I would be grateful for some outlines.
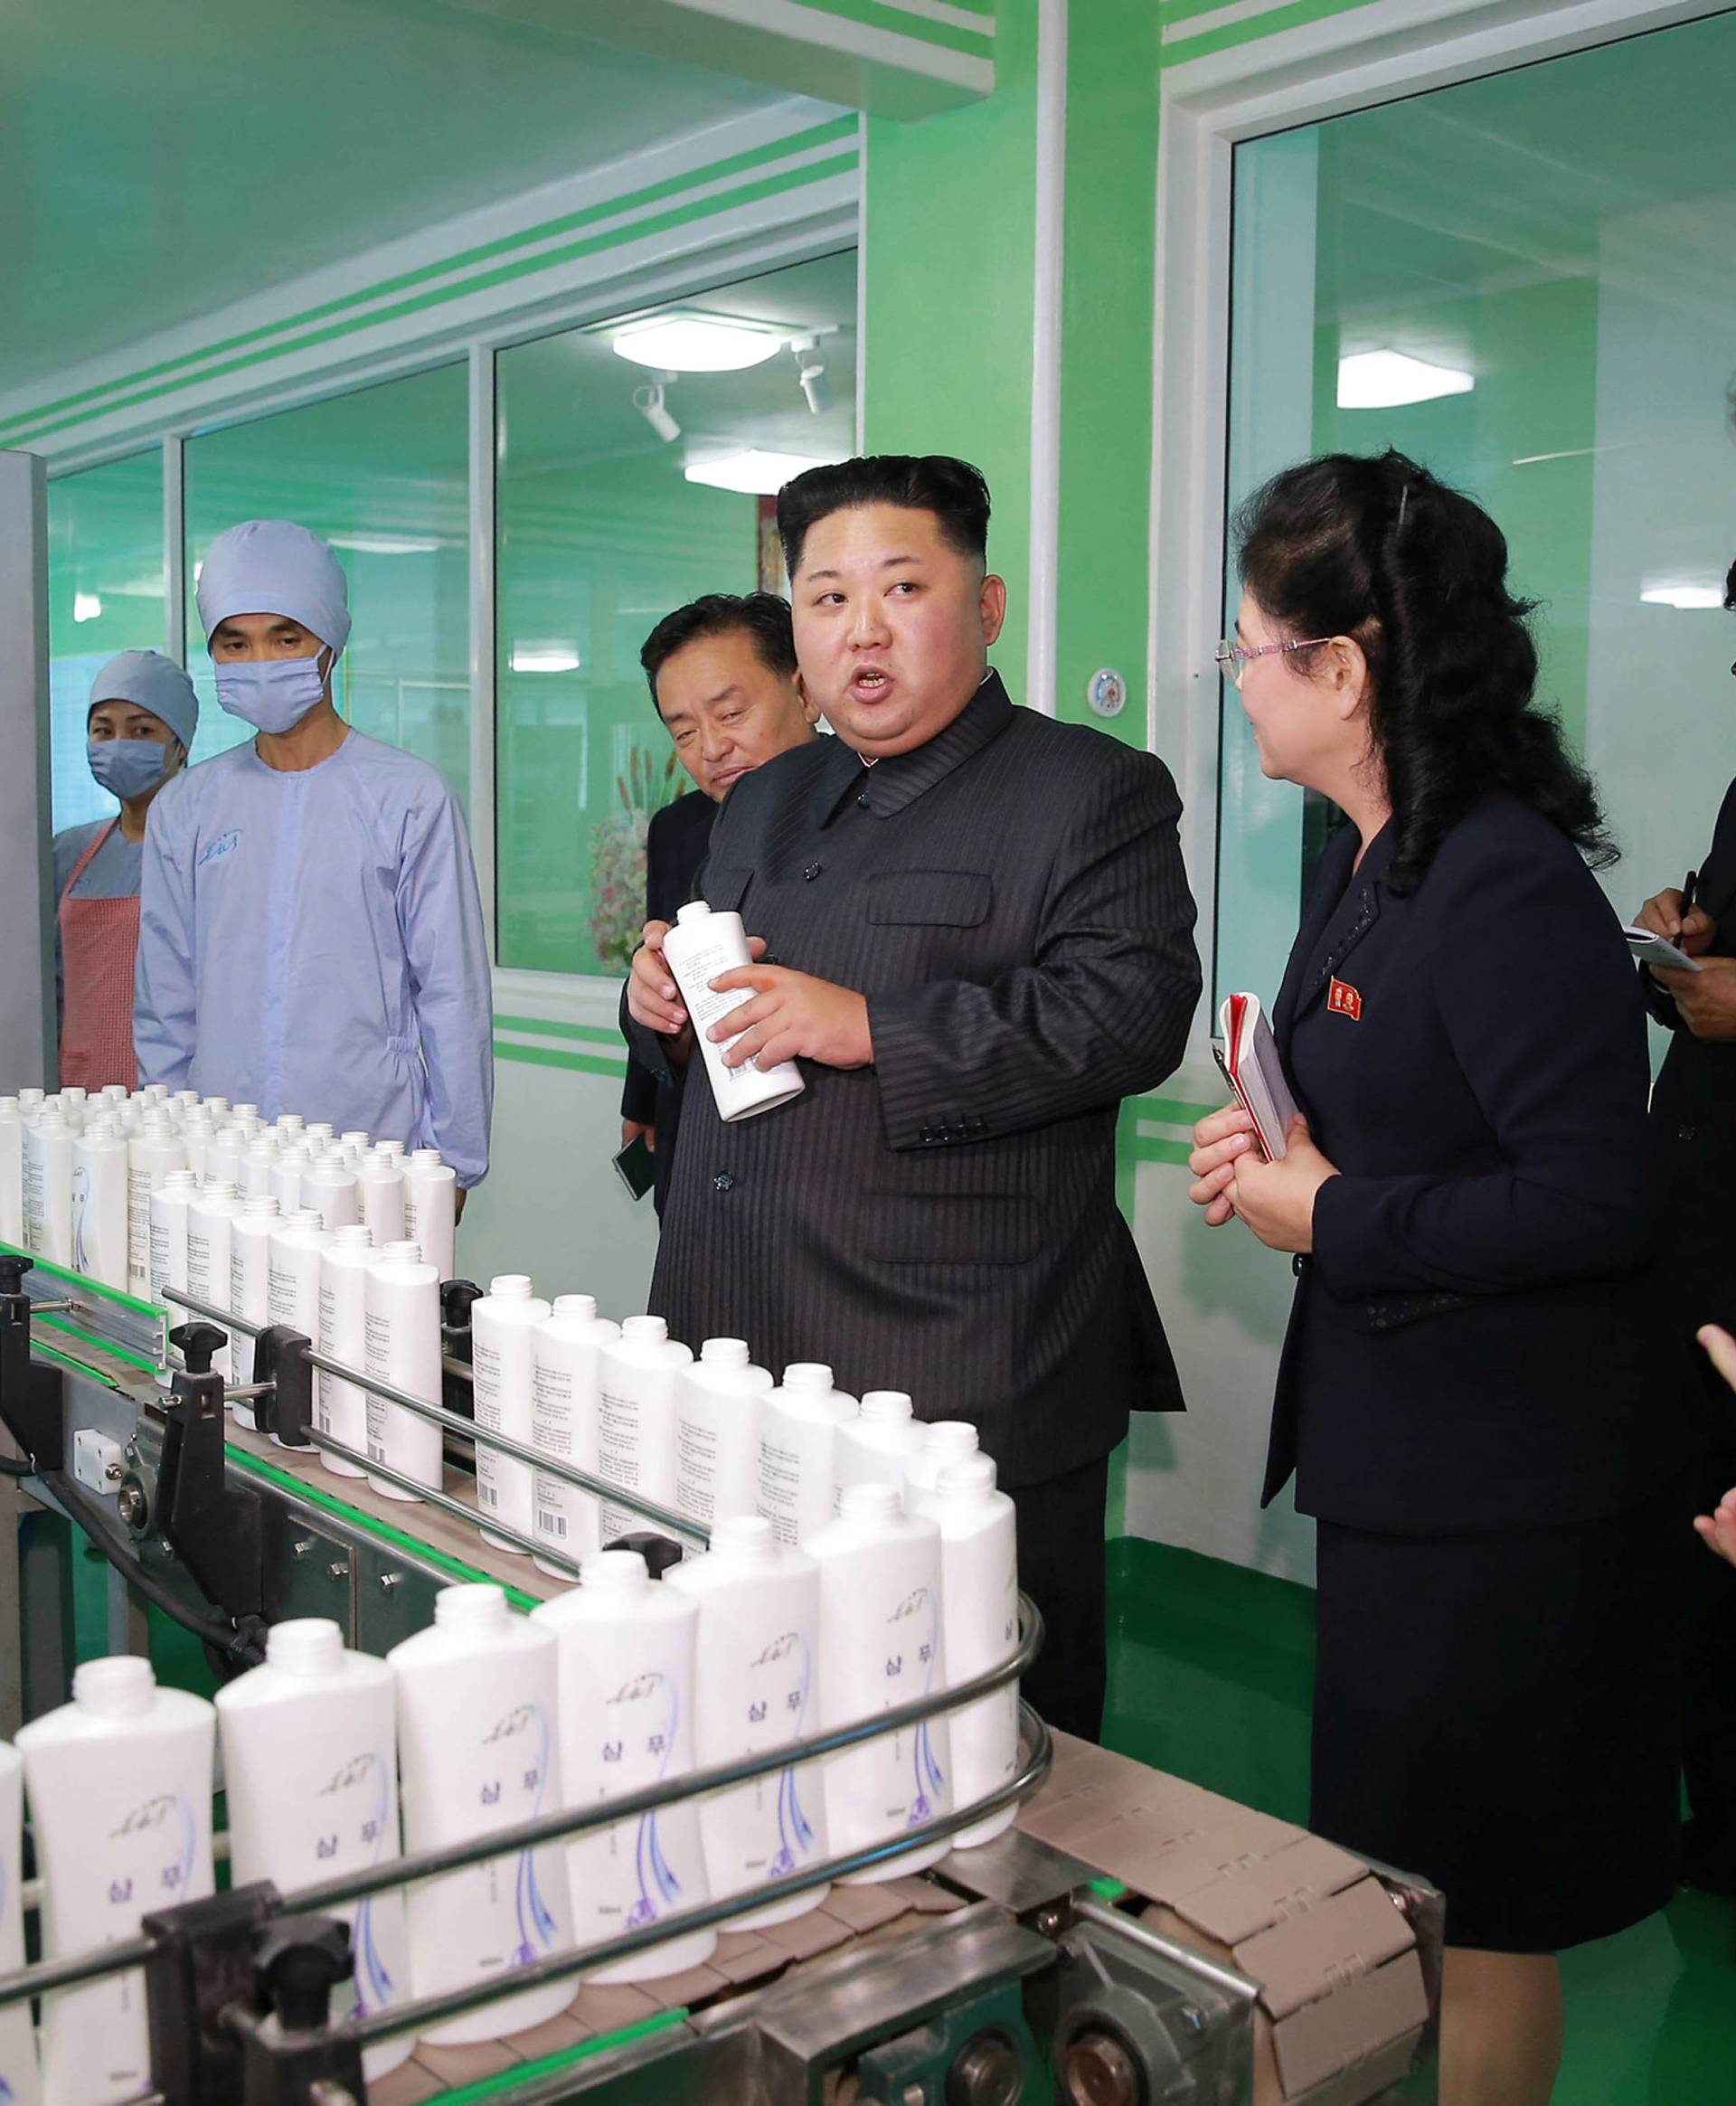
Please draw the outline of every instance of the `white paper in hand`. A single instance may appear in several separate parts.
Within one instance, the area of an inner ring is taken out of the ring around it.
[[[1702,969],[1699,960],[1689,956],[1665,939],[1642,928],[1625,926],[1623,931],[1636,963],[1654,968],[1698,971]]]
[[[1222,1003],[1220,1012],[1221,1047],[1214,1047],[1222,1071],[1234,1094],[1253,1120],[1257,1138],[1268,1161],[1276,1161],[1287,1154],[1287,1127],[1297,1110],[1286,1081],[1274,1036],[1256,996],[1234,993]]]

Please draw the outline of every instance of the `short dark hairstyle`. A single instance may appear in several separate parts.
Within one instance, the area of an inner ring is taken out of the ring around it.
[[[1388,882],[1395,894],[1415,891],[1447,832],[1489,789],[1503,789],[1552,821],[1598,867],[1615,861],[1595,788],[1567,744],[1558,718],[1533,705],[1538,661],[1528,624],[1533,604],[1508,590],[1506,540],[1483,508],[1407,457],[1392,449],[1378,457],[1325,455],[1278,474],[1248,500],[1235,521],[1241,577],[1256,603],[1294,639],[1349,636],[1362,646],[1370,672],[1369,731],[1383,763],[1393,814],[1394,848]],[[1294,654],[1298,670],[1307,670],[1311,650]]]
[[[789,603],[777,595],[757,590],[747,595],[707,594],[669,613],[657,623],[642,646],[640,659],[657,711],[657,675],[669,658],[694,641],[740,631],[749,637],[762,665],[773,675],[792,675],[797,668]]]
[[[985,560],[991,501],[986,481],[978,468],[955,457],[883,455],[858,458],[807,470],[782,486],[777,499],[778,527],[790,579],[797,573],[809,528],[838,511],[881,504],[934,514],[946,544],[961,555]]]

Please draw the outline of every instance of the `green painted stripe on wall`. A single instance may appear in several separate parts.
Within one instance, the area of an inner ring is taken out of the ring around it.
[[[910,12],[897,5],[895,0],[797,0],[804,9],[973,57],[992,61],[994,48],[993,33],[969,29]]]
[[[104,409],[42,428],[48,431],[170,390],[157,387],[120,402],[103,400],[175,373],[185,376],[176,385],[213,377],[256,359],[236,361],[210,373],[189,371],[227,353],[243,350],[375,301],[599,222],[688,193],[798,154],[854,138],[858,122],[854,116],[827,122],[622,195],[588,206],[326,301],[298,315],[257,327],[139,371],[0,420],[0,433],[9,434],[63,411],[104,401]],[[731,192],[722,200],[694,200],[690,210],[693,218],[741,200],[741,193]],[[639,229],[679,224],[683,214],[636,223]],[[520,259],[524,270],[546,267],[556,256]],[[277,356],[301,345],[283,345],[256,356]],[[371,313],[362,326],[388,317]],[[812,180],[809,170],[802,170],[797,180]],[[401,305],[392,316],[414,310]]]
[[[1154,1137],[1140,1135],[1134,1138],[1130,1144],[1137,1161],[1162,1163],[1174,1166],[1187,1166],[1191,1150],[1187,1143]]]
[[[623,1044],[619,1029],[496,1014],[492,1017],[495,1031],[540,1036],[589,1041],[622,1049]]]
[[[1151,1094],[1134,1100],[1140,1116],[1190,1127],[1221,1108],[1221,1103],[1201,1103]]]
[[[495,1059],[524,1064],[531,1064],[599,1075],[619,1081],[625,1074],[625,1057],[614,1062],[597,1055],[573,1053],[496,1039],[494,1045]]]
[[[1170,37],[1170,14],[1165,14],[1164,50],[1175,55],[1169,62],[1180,63],[1309,24],[1373,4],[1373,0],[1286,0],[1281,4],[1258,14],[1183,37]],[[1189,5],[1189,0],[1177,0],[1176,27],[1188,15],[1208,15],[1219,9]]]

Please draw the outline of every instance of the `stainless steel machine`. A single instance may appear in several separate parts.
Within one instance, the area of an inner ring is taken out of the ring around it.
[[[499,1980],[362,2018],[331,2016],[331,1988],[348,1971],[347,1931],[330,1912],[369,1893],[571,1835],[839,1748],[1005,1686],[1030,1663],[1042,1629],[1026,1603],[1018,1654],[963,1687],[765,1757],[288,1895],[255,1885],[146,1919],[137,1940],[0,1978],[0,2005],[139,1966],[148,1984],[155,2097],[171,2105],[413,2106],[426,2100],[595,2101],[600,2105],[883,2106],[1227,2106],[1430,2099],[1443,1903],[1427,1887],[1184,1781],[1048,1732],[1026,1709],[1019,1773],[999,1792],[904,1840],[953,1834],[1016,1799],[1017,1824],[990,1845],[950,1854],[929,1875],[832,1886],[819,1909],[767,1931],[732,1931],[729,1920],[785,1889],[721,1903],[512,1975],[511,1988],[571,1978],[575,2000],[552,2025],[476,2047],[429,2047],[372,2086],[362,2078],[361,2048],[381,2034],[427,2027],[504,1992]],[[33,1504],[64,1515],[110,1560],[113,1644],[141,1648],[146,1600],[197,1633],[220,1675],[258,1659],[266,1626],[289,1615],[334,1617],[355,1647],[380,1653],[429,1622],[437,1589],[456,1580],[496,1580],[522,1607],[561,1584],[483,1543],[476,1514],[473,1457],[479,1440],[549,1470],[549,1459],[476,1428],[467,1413],[468,1288],[447,1289],[447,1397],[437,1408],[325,1360],[307,1339],[279,1329],[258,1334],[257,1432],[235,1423],[211,1360],[231,1317],[191,1301],[173,1309],[138,1301],[0,1246],[0,1416],[17,1457],[0,1459],[0,1526]],[[440,1423],[449,1444],[444,1488],[410,1507],[319,1469],[320,1449],[348,1455],[310,1423],[313,1372],[323,1367]],[[65,1700],[70,1633],[62,1618],[33,1612],[25,1642],[0,1566],[0,1701],[6,1724]],[[712,1963],[639,1987],[598,1985],[583,1977],[612,1959],[710,1922],[722,1934]],[[556,1472],[639,1511],[651,1535],[703,1540],[690,1523],[572,1470]],[[816,1868],[784,1887],[842,1881],[890,1857],[890,1844]]]

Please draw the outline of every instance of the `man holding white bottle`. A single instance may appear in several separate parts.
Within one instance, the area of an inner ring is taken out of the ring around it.
[[[696,889],[714,911],[738,910],[756,939],[755,962],[713,983],[746,997],[712,1038],[731,1037],[730,1063],[801,1061],[804,1093],[756,1117],[725,1124],[693,1060],[693,1029],[661,951],[667,923],[650,922],[623,1001],[630,1044],[653,1072],[684,1077],[684,1129],[650,1302],[678,1336],[744,1336],[764,1365],[824,1358],[847,1391],[889,1385],[912,1393],[921,1417],[974,1421],[1018,1508],[1020,1572],[1051,1632],[1027,1694],[1052,1724],[1095,1737],[1105,1684],[1103,1536],[1108,1461],[1135,1409],[1177,1409],[1179,1386],[1147,1283],[1114,1198],[1114,1134],[1119,1100],[1159,1084],[1179,1061],[1201,985],[1172,779],[1161,761],[1102,734],[1015,708],[986,661],[1005,618],[1005,587],[986,566],[988,492],[976,469],[945,457],[886,457],[812,470],[778,497],[802,685],[838,735],[779,755],[738,783],[718,816]]]

